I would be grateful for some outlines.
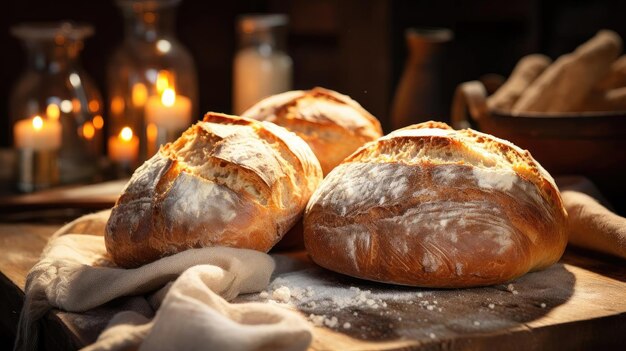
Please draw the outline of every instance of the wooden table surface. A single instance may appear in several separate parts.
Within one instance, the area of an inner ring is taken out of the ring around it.
[[[303,253],[289,255],[287,259],[298,261],[300,265],[291,265],[277,274],[286,282],[304,276],[340,288],[358,287],[386,297],[388,308],[375,310],[357,306],[342,310],[325,311],[320,304],[314,308],[296,305],[292,307],[306,315],[335,313],[340,322],[338,328],[315,327],[312,350],[334,349],[351,350],[374,349],[417,349],[440,350],[470,349],[474,350],[505,349],[624,349],[626,345],[626,266],[622,260],[572,250],[568,250],[560,262],[544,271],[531,273],[513,282],[518,294],[514,294],[503,285],[483,288],[454,290],[438,289],[414,289],[371,283],[345,277],[326,271],[311,264]],[[55,224],[0,224],[0,327],[4,335],[14,335],[23,301],[25,278],[29,269],[33,266],[51,234],[61,225]],[[46,349],[74,349],[93,341],[111,316],[124,308],[124,301],[115,301],[87,314],[77,314],[54,310],[43,320],[42,343]],[[438,301],[435,310],[426,309],[421,300]],[[348,320],[352,327],[348,329],[340,327]],[[246,300],[258,300],[258,295],[249,295]],[[411,294],[415,295],[414,302],[406,299]],[[400,302],[392,295],[402,296]],[[3,350],[11,345],[0,345]]]

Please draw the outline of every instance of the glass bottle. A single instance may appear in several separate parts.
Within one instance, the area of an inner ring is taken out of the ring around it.
[[[237,26],[240,47],[234,58],[233,71],[233,110],[234,114],[240,114],[260,100],[271,95],[291,90],[292,84],[292,60],[285,51],[287,16],[276,14],[269,15],[246,15],[239,18]]]
[[[20,172],[25,171],[22,165],[29,169],[25,172],[35,172],[40,174],[20,174],[19,188],[24,191],[31,191],[50,186],[58,182],[66,184],[93,180],[99,169],[99,161],[102,154],[104,120],[102,114],[102,99],[97,89],[80,65],[79,54],[83,47],[83,40],[93,34],[93,27],[85,25],[77,25],[65,23],[41,23],[23,24],[12,28],[13,35],[22,40],[27,53],[27,67],[12,90],[10,111],[13,122],[13,136],[14,144],[20,151]],[[44,156],[44,151],[54,151],[54,156]],[[50,172],[49,176],[40,173]]]
[[[174,34],[175,18],[175,9],[181,0],[116,0],[117,5],[121,8],[125,22],[125,36],[122,45],[116,50],[109,63],[107,73],[110,114],[109,158],[130,171],[155,153],[160,145],[175,139],[197,119],[197,86],[195,65],[190,54],[176,38]]]

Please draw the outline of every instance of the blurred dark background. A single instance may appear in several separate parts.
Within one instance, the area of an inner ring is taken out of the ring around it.
[[[432,118],[446,121],[453,91],[456,85],[488,73],[508,74],[520,57],[528,53],[541,52],[553,57],[571,51],[601,28],[610,28],[626,38],[626,2],[614,0],[586,1],[562,0],[543,1],[535,0],[509,2],[496,0],[462,1],[388,0],[290,0],[214,1],[183,0],[177,15],[177,35],[194,56],[198,71],[200,111],[231,111],[231,66],[237,43],[234,27],[236,17],[243,13],[287,13],[290,18],[288,50],[294,62],[294,88],[327,87],[352,96],[381,120],[386,131],[390,130],[389,111],[394,92],[407,56],[404,35],[405,28],[430,26],[445,27],[454,30],[454,40],[448,44],[443,63],[440,91],[442,97],[438,115]],[[9,28],[23,21],[49,21],[68,20],[91,23],[95,28],[95,35],[87,40],[81,57],[83,66],[106,98],[105,69],[110,55],[123,39],[123,26],[121,13],[112,0],[89,1],[79,0],[50,1],[44,0],[5,1],[0,12],[0,45],[3,49],[0,70],[3,82],[0,86],[0,146],[10,146],[8,96],[25,63],[25,53],[18,40],[9,33]]]

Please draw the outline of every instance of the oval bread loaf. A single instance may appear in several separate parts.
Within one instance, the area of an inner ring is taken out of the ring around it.
[[[334,91],[317,87],[308,91],[291,91],[269,97],[259,102],[241,115],[245,117],[273,122],[295,133],[307,142],[319,160],[325,175],[345,158],[365,143],[376,139],[383,135],[379,121],[354,100],[347,96]]]
[[[534,270],[545,268],[558,260],[563,252],[567,241],[566,224],[567,215],[557,188],[549,174],[526,152],[508,142],[470,129],[455,131],[444,123],[427,122],[398,130],[360,148],[329,174],[311,198],[304,217],[304,238],[307,251],[316,263],[331,270],[360,278],[382,282],[425,287],[469,287],[502,283]]]
[[[106,248],[116,264],[123,267],[135,267],[190,248],[210,246],[226,246],[268,251],[298,220],[310,196],[321,180],[322,174],[318,161],[306,143],[294,134],[272,123],[208,112],[203,121],[190,127],[179,139],[162,147],[158,153],[136,170],[113,209],[105,231]]]

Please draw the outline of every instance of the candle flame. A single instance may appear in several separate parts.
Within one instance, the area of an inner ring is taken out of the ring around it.
[[[90,140],[94,137],[95,133],[95,129],[94,126],[91,121],[88,121],[84,123],[82,129],[82,134],[85,139]]]
[[[98,112],[100,105],[98,101],[94,99],[90,101],[89,100],[88,106],[90,111],[94,113]]]
[[[114,116],[120,115],[124,112],[125,104],[123,97],[119,96],[115,96],[111,101],[111,111]]]
[[[133,137],[133,132],[131,128],[129,127],[124,127],[121,131],[119,136],[120,136],[121,139],[125,141],[130,141]]]
[[[48,105],[46,109],[46,113],[47,117],[51,119],[56,120],[59,118],[60,114],[60,110],[58,105],[54,103],[52,103]]]
[[[102,116],[100,115],[95,115],[93,119],[93,124],[96,129],[102,129],[102,128],[104,125],[104,121]]]
[[[158,73],[156,81],[156,86],[157,92],[158,94],[162,94],[165,90],[171,87],[171,81],[173,81],[172,77],[170,72],[166,70],[162,70],[158,72]]]
[[[37,115],[37,116],[34,117],[32,121],[33,128],[38,131],[39,130],[41,130],[43,126],[43,121],[41,117]]]
[[[144,106],[147,99],[148,94],[146,86],[142,83],[137,83],[133,86],[132,91],[132,100],[134,105],[138,107]]]
[[[164,106],[170,107],[174,105],[176,99],[176,95],[174,89],[170,88],[168,88],[163,91],[163,93],[161,97],[161,101]]]

